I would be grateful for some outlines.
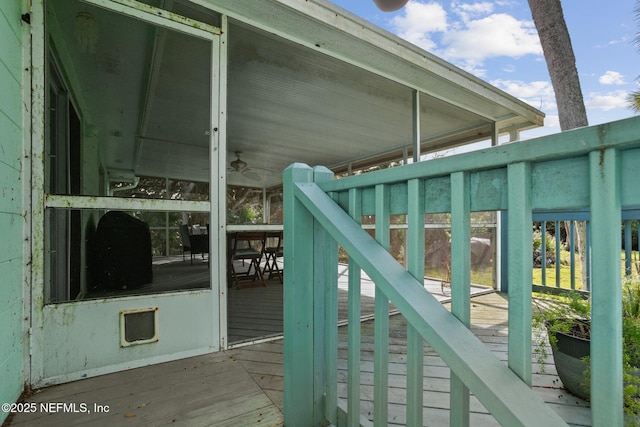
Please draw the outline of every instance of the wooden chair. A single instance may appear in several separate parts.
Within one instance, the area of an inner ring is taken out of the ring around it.
[[[262,255],[262,248],[264,247],[266,234],[265,232],[237,232],[229,236],[232,240],[231,245],[230,264],[229,268],[231,269],[233,284],[239,289],[243,283],[249,284],[257,282],[265,287],[266,285],[260,265]],[[246,272],[237,272],[235,264],[237,260],[249,261],[249,265]],[[260,248],[257,247],[261,244]],[[252,275],[252,269],[254,270]]]
[[[277,231],[275,232],[268,232],[266,235],[266,241],[272,240],[276,242],[275,246],[265,246],[263,250],[265,258],[265,265],[263,271],[264,277],[268,272],[269,274],[268,278],[271,279],[274,275],[278,277],[281,284],[283,283],[283,269],[277,264],[277,258],[283,257],[283,231]]]
[[[209,254],[209,236],[205,234],[193,234],[189,233],[189,226],[183,223],[180,227],[180,233],[182,242],[183,258],[183,262],[185,259],[185,252],[190,252],[191,261],[191,265],[193,265],[193,258],[195,254],[200,254],[204,259],[204,253]]]

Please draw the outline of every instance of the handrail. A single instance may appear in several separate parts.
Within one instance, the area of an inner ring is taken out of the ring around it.
[[[386,250],[379,245],[314,183],[300,183],[295,186],[295,196],[322,226],[349,254],[394,304],[407,320],[434,349],[451,369],[469,388],[502,425],[517,426],[537,425],[554,426],[566,426],[565,422],[552,410],[523,382],[457,319],[443,307],[441,303],[425,290],[423,284],[402,267]],[[525,408],[521,402],[528,402]]]
[[[619,149],[634,148],[640,146],[640,136],[637,132],[638,118],[635,117],[592,127],[586,127],[537,138],[517,143],[501,145],[476,151],[411,164],[401,167],[402,172],[398,173],[398,168],[383,169],[375,172],[352,176],[348,178],[324,182],[320,186],[327,192],[370,186],[372,182],[379,184],[388,184],[418,178],[430,178],[447,175],[454,171],[477,171],[503,167],[508,164],[524,162],[541,162],[580,156],[592,151],[600,151],[612,147]],[[566,143],[569,139],[573,143]]]
[[[455,425],[469,424],[469,389],[505,425],[562,425],[562,421],[540,402],[529,388],[532,381],[531,326],[532,240],[531,225],[535,214],[542,212],[587,212],[590,224],[592,296],[591,376],[592,426],[622,426],[622,352],[620,248],[620,219],[629,211],[640,207],[640,190],[633,184],[640,157],[640,117],[461,155],[336,180],[326,168],[294,164],[285,170],[284,191],[285,235],[285,390],[284,394],[285,416],[288,425],[321,425],[327,422],[335,424],[344,417],[349,425],[362,425],[359,407],[359,365],[360,343],[359,328],[348,328],[347,411],[346,416],[338,404],[336,375],[337,345],[337,244],[349,253],[349,325],[359,321],[359,282],[361,267],[376,283],[374,374],[374,425],[385,425],[386,407],[388,332],[388,304],[389,300],[407,317],[407,425],[422,425],[422,339],[426,338],[452,370],[451,389],[451,422]],[[505,260],[508,281],[509,315],[508,368],[494,359],[466,328],[469,324],[469,214],[476,211],[502,211],[506,221],[508,256]],[[424,213],[451,213],[451,280],[452,310],[450,315],[421,286],[424,264]],[[389,215],[408,214],[407,271],[384,250],[389,244]],[[375,215],[377,243],[359,225],[362,215]]]

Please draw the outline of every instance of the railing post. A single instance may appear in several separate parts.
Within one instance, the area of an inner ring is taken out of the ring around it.
[[[324,418],[333,425],[338,425],[337,412],[337,378],[338,338],[338,287],[337,282],[338,254],[337,243],[318,222],[314,220],[314,249],[313,253],[314,267],[314,346],[315,350],[314,367],[314,403],[322,402]],[[328,169],[321,166],[313,167],[313,181],[317,183],[334,180],[334,174]],[[323,420],[317,412],[314,419],[322,424]]]
[[[498,212],[500,220],[499,258],[500,280],[497,284],[497,291],[508,293],[509,287],[508,264],[509,255],[508,238],[508,211],[502,210]]]
[[[361,325],[360,321],[361,313],[361,270],[358,264],[350,257],[348,271],[348,350],[347,348],[348,384],[348,426],[358,426],[360,422],[360,367],[361,331]],[[354,221],[359,224],[361,223],[361,194],[359,189],[353,188],[349,190],[349,214]]]
[[[546,264],[547,258],[546,254],[547,250],[546,243],[546,221],[541,221],[541,230],[542,234],[541,241],[541,252],[542,256],[541,269],[541,277],[542,285],[546,287]]]
[[[557,288],[561,288],[561,264],[562,266],[561,257],[561,233],[560,222],[556,220],[555,223],[555,235],[556,257],[555,264],[556,278],[555,285]]]
[[[532,248],[532,216],[531,193],[531,163],[523,162],[508,165],[508,234],[509,256],[508,273],[509,277],[508,344],[508,365],[527,385],[531,386],[532,382],[531,352],[532,348],[531,342],[532,304],[531,296],[533,263],[531,254]]]
[[[469,174],[465,172],[456,172],[451,175],[451,294],[452,298],[451,311],[466,327],[470,326],[470,241],[471,236],[470,211],[470,183]],[[469,425],[469,390],[452,371],[451,375],[450,414],[450,425],[462,427]]]
[[[313,178],[311,167],[301,164],[293,164],[284,170],[284,254],[286,269],[284,280],[284,406],[285,424],[289,426],[321,426],[323,413],[314,393],[314,361],[316,349],[314,347],[314,293],[313,286],[314,280],[313,261],[313,217],[295,196],[295,187],[298,183],[311,182]]]
[[[632,272],[632,265],[631,261],[632,255],[632,225],[631,220],[624,220],[624,236],[625,258],[625,276],[631,276]]]
[[[424,287],[424,267],[425,251],[424,247],[425,233],[424,229],[425,223],[425,207],[424,182],[419,179],[413,179],[408,182],[408,252],[407,269]],[[424,367],[423,350],[424,346],[423,339],[412,325],[408,324],[407,332],[407,425],[418,426],[423,425],[423,377]]]
[[[591,392],[592,426],[623,426],[622,342],[622,297],[620,252],[621,244],[620,228],[621,224],[621,210],[619,154],[614,148],[589,152],[590,170],[590,192],[592,260],[591,349]]]
[[[389,339],[389,301],[386,295],[376,285],[375,290],[374,353],[374,426],[379,427],[388,425],[388,381]],[[376,241],[388,251],[390,243],[390,222],[389,187],[383,183],[375,186],[375,220],[376,224],[375,235]]]
[[[592,281],[591,272],[592,271],[591,264],[592,251],[591,248],[591,221],[587,219],[586,224],[586,242],[585,249],[586,247],[585,266],[585,271],[581,272],[586,275],[586,283],[587,291],[591,292],[591,285]]]
[[[573,221],[569,221],[569,228],[570,234],[569,238],[570,244],[570,281],[571,289],[575,291],[575,271],[576,273],[575,264],[575,247],[576,221],[572,220]]]

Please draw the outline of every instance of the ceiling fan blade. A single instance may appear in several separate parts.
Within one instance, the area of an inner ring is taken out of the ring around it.
[[[251,180],[256,181],[260,181],[262,180],[261,176],[257,173],[252,171],[244,171],[243,174],[246,177]]]

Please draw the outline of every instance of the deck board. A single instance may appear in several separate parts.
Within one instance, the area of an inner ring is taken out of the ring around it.
[[[471,310],[471,329],[499,360],[507,364],[507,297],[496,293],[473,298]],[[423,383],[424,403],[424,425],[435,426],[449,426],[449,386],[450,370],[426,342],[424,348],[424,379]],[[390,339],[389,372],[389,425],[404,425],[406,408],[403,403],[406,395],[406,320],[400,315],[390,317],[390,334],[394,338]],[[591,425],[589,409],[587,403],[571,395],[561,388],[551,361],[546,365],[543,373],[532,355],[533,369],[533,383],[535,392],[565,419],[570,425],[581,426]],[[373,340],[372,323],[366,322],[361,325],[363,344],[361,350],[361,387],[363,394],[361,405],[364,416],[373,417],[369,413],[373,407]],[[495,426],[499,425],[478,400],[472,396],[470,401],[471,415],[471,426]],[[339,351],[339,397],[346,399],[347,380],[346,339],[346,328],[340,331],[341,337]]]
[[[10,426],[68,426],[85,425],[98,426],[125,425],[244,426],[257,425],[278,426],[283,424],[283,350],[282,339],[238,348],[227,351],[145,367],[47,388],[29,397],[27,402],[78,402],[106,404],[111,408],[108,414],[19,414],[13,417]],[[506,363],[507,329],[506,296],[495,293],[472,298],[472,330],[492,351],[498,358]],[[389,426],[403,425],[405,419],[406,369],[406,323],[400,314],[390,318],[389,393]],[[447,426],[449,418],[449,368],[425,343],[424,364],[424,426]],[[588,404],[563,390],[550,360],[543,374],[534,363],[533,385],[537,394],[573,426],[591,426]],[[373,410],[373,368],[372,321],[361,322],[362,334],[361,369],[362,413],[370,418]],[[347,326],[339,328],[340,337],[338,366],[339,396],[345,398],[347,385],[345,337]],[[498,426],[497,422],[473,396],[471,402],[471,426]]]
[[[232,345],[236,345],[276,337],[283,333],[283,286],[278,279],[267,280],[267,287],[257,284],[250,286],[244,286],[240,289],[231,286],[228,290],[228,342]],[[347,319],[348,307],[348,284],[347,265],[339,264],[338,269],[338,318],[341,323],[345,323]],[[375,285],[372,280],[363,273],[361,283],[361,316],[372,316],[375,308]],[[435,280],[425,279],[425,288],[440,300],[446,301],[450,296],[441,293],[439,281]],[[473,294],[485,292],[489,288],[473,285],[472,290]],[[236,268],[241,272],[243,267],[239,263]],[[394,306],[390,303],[389,310],[395,310]]]

